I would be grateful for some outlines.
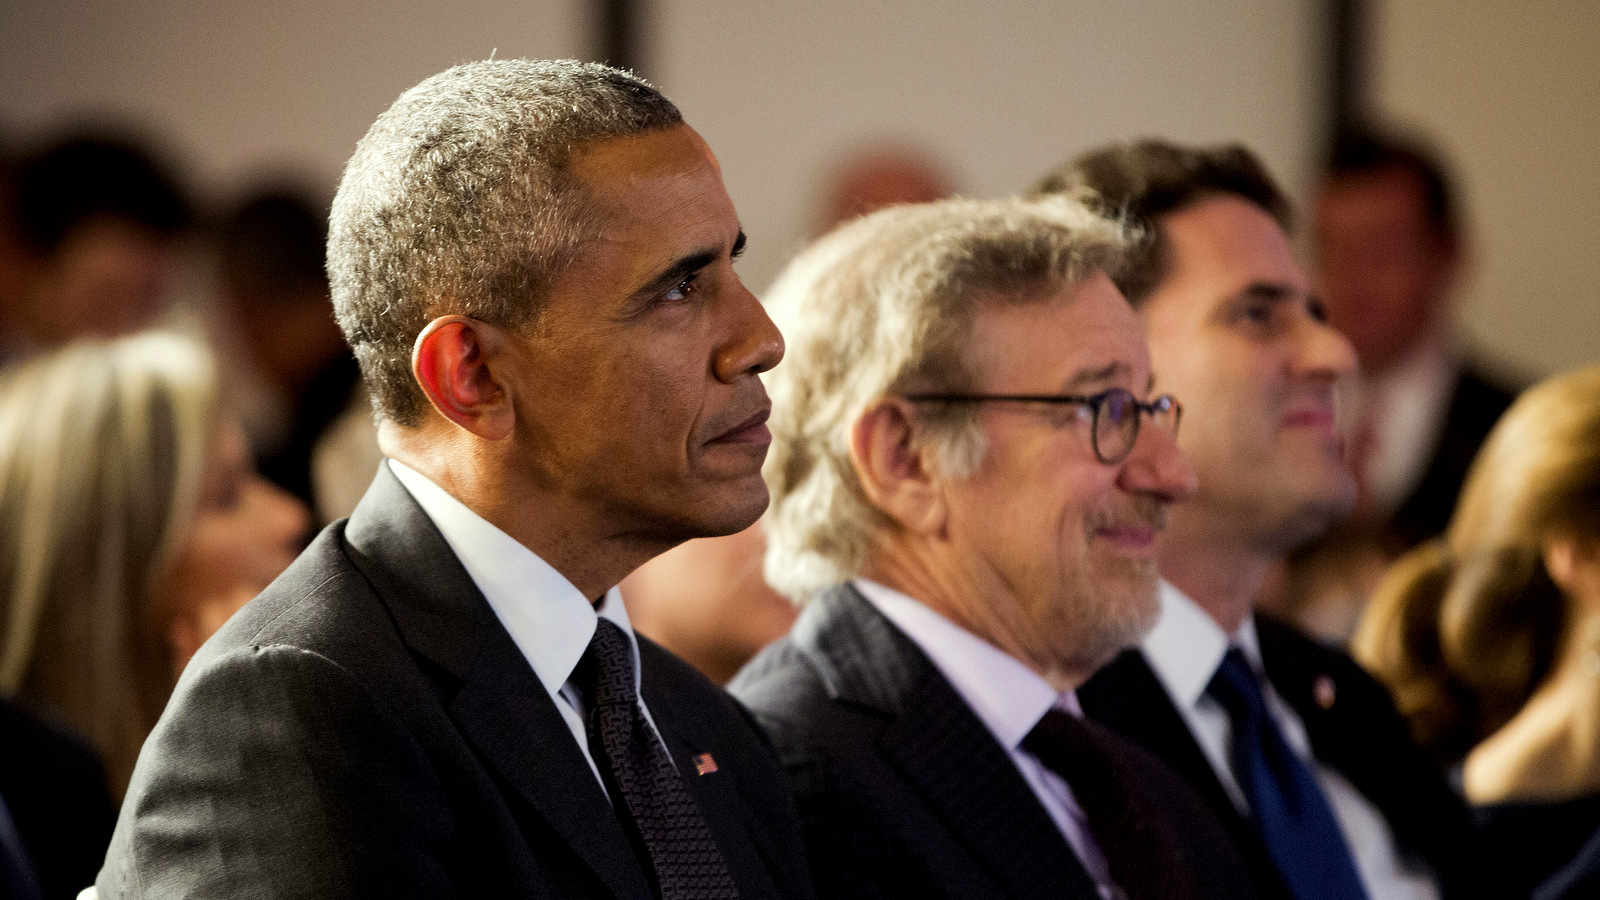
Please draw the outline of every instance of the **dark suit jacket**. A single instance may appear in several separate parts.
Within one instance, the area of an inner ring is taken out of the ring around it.
[[[1450,402],[1440,434],[1421,480],[1391,516],[1384,530],[1384,539],[1393,551],[1403,550],[1442,533],[1448,524],[1467,473],[1483,442],[1501,415],[1515,399],[1518,394],[1488,377],[1481,370],[1469,364],[1463,368]]]
[[[430,520],[385,466],[351,519],[328,527],[282,577],[243,610],[195,657],[141,756],[99,883],[101,898],[233,897],[286,898],[411,897],[649,898],[653,894],[607,799],[549,695]],[[797,821],[777,763],[740,706],[681,661],[641,637],[642,694],[746,898],[809,898],[812,894]],[[694,758],[710,752],[717,771],[697,776]]]
[[[1401,847],[1422,857],[1440,877],[1447,897],[1492,896],[1470,872],[1473,840],[1469,815],[1436,767],[1417,749],[1385,689],[1346,655],[1309,639],[1283,624],[1257,614],[1256,621],[1263,662],[1271,684],[1304,721],[1315,758],[1339,772],[1383,813]],[[1196,790],[1223,823],[1249,865],[1259,893],[1268,898],[1288,898],[1288,893],[1253,828],[1237,811],[1165,689],[1139,649],[1131,649],[1100,670],[1077,692],[1086,714],[1110,726],[1163,759]],[[1318,681],[1334,688],[1327,708],[1318,701]]]
[[[1600,794],[1595,792],[1561,801],[1539,802],[1507,802],[1474,807],[1473,812],[1485,846],[1493,849],[1493,864],[1501,871],[1508,895],[1525,896],[1535,893],[1546,882],[1554,884],[1567,880],[1582,882],[1578,874],[1587,864],[1589,884],[1600,885]],[[1600,897],[1600,892],[1586,895],[1574,892],[1570,896]]]
[[[109,843],[115,816],[101,761],[85,740],[55,722],[26,712],[9,702],[0,699],[0,790],[46,900],[70,900],[92,883]]]
[[[818,595],[804,610],[789,636],[761,653],[729,686],[772,736],[794,789],[821,897],[1098,900],[1098,893],[1071,848],[1003,748],[922,651],[847,584]],[[1203,872],[1208,883],[1199,895],[1236,900],[1252,896],[1243,867],[1199,801],[1159,764],[1130,746],[1153,789],[1172,794],[1174,817],[1190,840],[1184,857],[1151,863]]]
[[[1584,900],[1600,896],[1600,830],[1596,830],[1585,843],[1575,858],[1556,873],[1533,893],[1532,900]]]

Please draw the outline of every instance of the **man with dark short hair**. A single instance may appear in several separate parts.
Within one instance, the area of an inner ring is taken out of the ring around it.
[[[819,892],[828,897],[1081,900],[1253,897],[1243,865],[1198,796],[1149,754],[1082,717],[1072,691],[1101,664],[1144,633],[1155,613],[1155,550],[1169,505],[1193,492],[1193,471],[1174,443],[1182,412],[1173,398],[1149,392],[1149,359],[1139,322],[1107,275],[1120,269],[1128,234],[1076,202],[948,201],[891,208],[841,227],[795,259],[766,299],[790,341],[794,356],[768,380],[774,399],[767,579],[805,605],[791,633],[756,657],[730,686],[768,730],[793,783]]]
[[[1363,390],[1374,429],[1374,448],[1363,462],[1370,471],[1357,473],[1367,490],[1367,513],[1384,518],[1391,551],[1404,548],[1443,532],[1475,451],[1516,394],[1457,346],[1454,317],[1468,252],[1459,199],[1441,161],[1424,146],[1375,131],[1349,131],[1337,139],[1317,194],[1313,241],[1330,321],[1350,337],[1362,366]]]
[[[241,612],[194,658],[140,759],[99,885],[102,899],[184,896],[307,898],[365,897],[808,898],[812,893],[794,811],[775,761],[738,705],[679,660],[632,632],[615,584],[642,562],[689,537],[730,533],[749,526],[767,505],[761,477],[769,403],[758,376],[781,359],[784,341],[732,268],[745,240],[711,150],[662,95],[626,72],[575,62],[491,61],[454,67],[402,95],[361,140],[333,204],[328,263],[335,307],[373,395],[386,462],[352,518],[330,525],[280,579]]]
[[[1350,458],[1360,491],[1351,519],[1293,557],[1290,571],[1297,617],[1331,640],[1347,641],[1381,573],[1406,550],[1445,531],[1471,463],[1495,423],[1513,401],[1519,388],[1461,342],[1455,317],[1471,253],[1459,196],[1441,158],[1420,142],[1373,130],[1355,129],[1341,134],[1329,156],[1315,200],[1312,243],[1330,322],[1349,337],[1362,367],[1356,387]]]
[[[1296,900],[1439,896],[1439,886],[1467,891],[1460,864],[1470,845],[1466,813],[1441,776],[1415,747],[1385,690],[1343,654],[1315,643],[1252,609],[1268,574],[1288,552],[1346,515],[1355,497],[1346,463],[1336,397],[1357,371],[1350,342],[1328,325],[1321,303],[1289,247],[1290,206],[1258,159],[1243,147],[1187,148],[1156,140],[1095,149],[1048,177],[1040,192],[1093,192],[1103,210],[1126,216],[1147,234],[1119,282],[1148,331],[1155,387],[1182,397],[1187,410],[1179,444],[1194,460],[1200,489],[1174,508],[1159,555],[1161,615],[1144,641],[1099,671],[1079,692],[1085,711],[1161,757],[1201,793],[1245,856],[1262,896]]]
[[[177,263],[177,240],[190,221],[190,207],[175,176],[144,146],[120,137],[87,133],[64,136],[19,159],[10,173],[11,189],[0,183],[1,232],[10,229],[15,239],[16,285],[0,284],[0,361],[8,361],[79,338],[116,336],[148,327],[165,309],[169,284]]]

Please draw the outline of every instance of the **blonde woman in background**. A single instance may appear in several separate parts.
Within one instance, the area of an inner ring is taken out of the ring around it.
[[[1477,808],[1486,839],[1512,880],[1507,896],[1523,896],[1573,856],[1600,823],[1600,366],[1548,380],[1520,397],[1495,428],[1470,471],[1447,534],[1402,558],[1383,581],[1355,636],[1354,654],[1388,684],[1420,743],[1445,765],[1460,765],[1462,791]]]
[[[108,342],[78,343],[13,370],[0,383],[0,692],[25,704],[56,712],[88,737],[104,757],[114,796],[124,792],[140,746],[157,719],[181,668],[207,636],[292,561],[307,530],[307,514],[298,502],[254,475],[240,428],[220,408],[214,362],[202,346],[172,335],[146,334]]]

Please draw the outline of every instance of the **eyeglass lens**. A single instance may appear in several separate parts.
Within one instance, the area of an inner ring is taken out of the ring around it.
[[[1108,391],[1100,396],[1099,403],[1094,412],[1093,448],[1098,459],[1107,464],[1119,463],[1131,450],[1139,432],[1141,405],[1130,391],[1118,388]],[[1177,425],[1178,406],[1170,397],[1162,396],[1142,405],[1150,412],[1153,423],[1163,430],[1175,433]]]

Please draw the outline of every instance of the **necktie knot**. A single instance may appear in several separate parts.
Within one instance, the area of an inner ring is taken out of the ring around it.
[[[1098,746],[1082,720],[1059,709],[1050,709],[1040,720],[1023,740],[1022,747],[1059,774],[1071,784],[1075,777],[1081,776],[1083,767],[1101,756]]]
[[[631,647],[622,629],[613,622],[599,616],[595,632],[579,666],[579,677],[574,679],[578,686],[588,689],[588,699],[595,709],[615,707],[631,708],[637,702]]]
[[[1230,647],[1206,688],[1206,693],[1218,701],[1233,719],[1259,723],[1266,714],[1265,701],[1259,678],[1239,647]]]

